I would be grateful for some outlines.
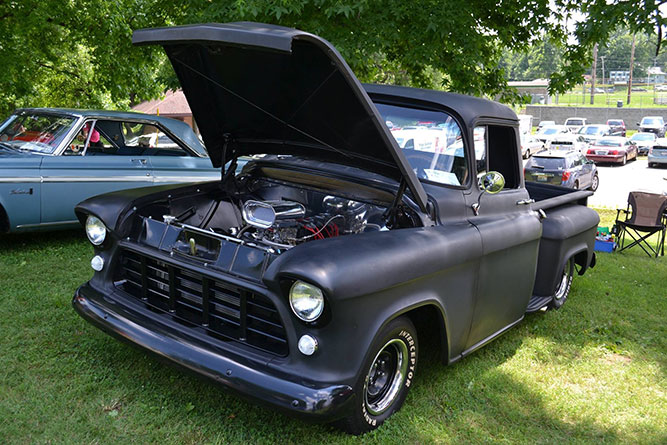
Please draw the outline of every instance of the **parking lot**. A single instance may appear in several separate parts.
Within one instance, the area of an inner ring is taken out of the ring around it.
[[[628,163],[624,166],[603,164],[598,166],[600,184],[598,189],[588,202],[592,207],[624,208],[627,203],[627,199],[629,191],[646,191],[654,193],[667,193],[667,168],[663,167],[655,168],[648,168],[646,157]]]

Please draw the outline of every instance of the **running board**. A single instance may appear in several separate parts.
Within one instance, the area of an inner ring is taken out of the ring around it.
[[[533,295],[529,301],[528,305],[526,309],[526,313],[530,313],[538,311],[547,305],[553,300],[553,296],[537,296]]]

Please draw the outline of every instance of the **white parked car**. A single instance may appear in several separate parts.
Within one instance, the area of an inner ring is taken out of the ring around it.
[[[655,133],[647,132],[637,132],[629,139],[637,145],[638,152],[640,155],[644,155],[648,154],[650,150],[655,144],[658,138]]]
[[[611,127],[608,125],[599,124],[595,125],[586,125],[580,128],[577,134],[583,137],[588,143],[592,143],[601,137],[610,136],[612,133]]]
[[[589,146],[589,144],[583,135],[567,133],[565,134],[560,134],[548,141],[545,147],[550,150],[561,150],[576,151],[585,154]]]
[[[570,134],[570,132],[565,125],[550,125],[544,127],[537,132],[536,137],[544,143],[546,143],[555,137],[564,134]]]
[[[585,118],[576,117],[567,118],[564,125],[573,133],[575,133],[579,131],[583,126],[587,125],[587,119]]]

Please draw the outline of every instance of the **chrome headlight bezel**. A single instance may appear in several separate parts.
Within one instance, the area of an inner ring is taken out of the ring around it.
[[[324,311],[324,296],[322,290],[318,287],[309,283],[297,279],[290,288],[289,295],[289,302],[293,313],[301,320],[308,323],[316,321],[320,317]]]
[[[96,246],[100,246],[105,241],[107,234],[108,230],[104,224],[100,219],[93,215],[88,215],[85,226],[86,235],[91,243]]]

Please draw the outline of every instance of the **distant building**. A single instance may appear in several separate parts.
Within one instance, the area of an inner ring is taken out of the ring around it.
[[[163,116],[183,121],[192,127],[195,132],[199,133],[190,108],[186,98],[181,90],[174,91],[170,90],[165,93],[165,98],[143,102],[133,107],[131,110],[148,114]]]
[[[548,89],[549,83],[548,79],[536,79],[529,81],[509,81],[508,86],[515,88],[521,94],[529,94],[531,98],[531,104],[551,104],[552,100],[548,93]]]
[[[609,74],[609,81],[612,83],[626,83],[629,81],[630,73],[629,71],[610,71]]]
[[[662,84],[667,82],[667,73],[662,72],[661,67],[651,67],[647,69],[647,83],[654,84]]]

